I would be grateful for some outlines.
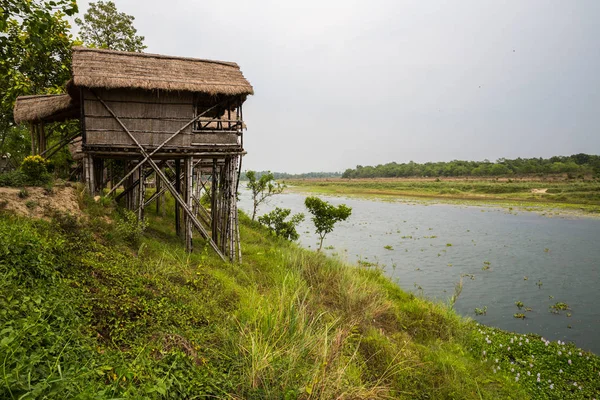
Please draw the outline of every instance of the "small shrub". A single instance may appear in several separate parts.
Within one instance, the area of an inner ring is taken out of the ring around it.
[[[37,202],[33,200],[30,200],[25,203],[25,204],[28,209],[32,210],[38,206],[38,204]]]
[[[118,234],[126,241],[133,245],[137,245],[146,227],[146,224],[143,220],[139,221],[135,213],[129,210],[125,209],[121,211],[120,219],[116,221],[116,229]]]
[[[0,186],[5,187],[16,187],[25,185],[27,180],[25,175],[21,170],[12,171],[0,174]]]
[[[25,188],[21,188],[18,194],[18,197],[22,199],[24,199],[28,197],[29,195],[29,191]]]
[[[54,186],[52,182],[49,182],[44,185],[44,193],[47,195],[53,195],[54,193]]]
[[[290,219],[286,221],[286,218],[290,215],[291,211],[290,209],[282,209],[278,207],[272,211],[258,218],[258,221],[266,226],[276,235],[282,237],[287,240],[296,240],[300,237],[296,230],[297,225],[305,219],[304,214],[300,213],[292,215]]]
[[[39,181],[42,177],[48,173],[48,164],[46,160],[42,157],[38,155],[32,155],[34,156],[29,156],[24,159],[21,165],[21,169],[26,176],[32,181]]]

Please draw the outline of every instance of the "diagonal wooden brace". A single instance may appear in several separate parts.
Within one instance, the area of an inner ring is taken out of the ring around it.
[[[171,193],[174,198],[190,219],[192,223],[200,233],[205,240],[208,240],[211,246],[223,261],[227,261],[225,257],[198,219],[194,216],[192,211],[158,166],[150,157],[144,148],[111,109],[99,96],[94,93],[97,98],[101,103],[133,141],[146,161],[160,178]],[[142,162],[138,164],[138,167],[143,163]]]
[[[195,117],[174,133],[164,141],[157,147],[145,158],[139,163],[120,180],[116,185],[112,187],[108,194],[105,196],[109,196],[117,188],[132,174],[146,162],[148,161],[149,157],[153,156],[156,153],[170,141],[188,127],[203,116],[217,107],[227,102],[229,100],[225,100],[211,107]],[[95,97],[108,109],[108,107],[100,97],[96,93],[92,91]],[[135,139],[132,138],[137,145],[139,146]]]

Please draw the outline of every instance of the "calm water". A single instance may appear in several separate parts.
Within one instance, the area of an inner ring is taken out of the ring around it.
[[[345,203],[354,210],[348,221],[338,224],[333,232],[326,237],[324,246],[334,246],[326,251],[351,262],[365,261],[378,263],[403,289],[441,301],[447,301],[453,293],[455,285],[463,274],[463,290],[455,306],[458,312],[486,324],[521,333],[533,332],[552,340],[574,341],[579,347],[600,354],[600,231],[600,220],[581,218],[550,218],[529,212],[510,213],[506,210],[473,206],[435,205],[399,201],[395,202],[319,196],[334,204]],[[278,206],[292,209],[293,213],[304,212],[308,217],[298,230],[301,235],[300,242],[304,247],[316,248],[318,240],[303,204],[305,195],[290,193],[276,196],[266,205],[260,206],[259,215]],[[549,307],[557,302],[567,303],[571,307],[570,318],[564,310],[559,316],[549,312]],[[251,211],[251,200],[248,192],[242,192],[239,207]],[[532,308],[530,312],[520,311],[514,305],[517,300]],[[473,309],[487,307],[487,316],[476,316]],[[527,317],[524,321],[512,316],[519,311],[525,313]],[[482,269],[487,261],[489,269]]]

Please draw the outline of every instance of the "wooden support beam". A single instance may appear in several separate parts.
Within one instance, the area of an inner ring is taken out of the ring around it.
[[[94,161],[93,156],[89,155],[86,158],[86,168],[87,166],[86,173],[86,178],[87,188],[91,196],[95,195],[94,169]]]
[[[156,185],[156,190],[154,195],[153,195],[149,201],[151,201],[154,196],[157,196],[158,198],[156,202],[156,213],[157,215],[161,215],[161,206],[163,206],[162,209],[164,209],[164,207],[161,203],[162,194],[161,181],[160,179],[157,175],[155,179]]]
[[[183,210],[187,213],[193,224],[200,233],[209,243],[213,249],[220,257],[224,261],[226,261],[225,257],[214,241],[212,239],[204,228],[194,215],[180,195],[170,183],[157,165],[152,159],[141,144],[137,140],[135,137],[127,128],[118,117],[102,99],[96,95],[97,99],[102,103],[105,108],[115,119],[121,127],[138,147],[139,151],[158,176],[162,179],[178,204],[182,206]]]
[[[214,241],[218,240],[218,209],[217,194],[218,190],[217,185],[217,162],[213,158],[213,165],[211,189],[210,193],[211,197],[211,205],[212,237]]]
[[[184,161],[185,167],[185,196],[187,205],[191,211],[193,205],[192,201],[192,194],[193,186],[192,188],[193,162],[193,157],[187,157]],[[185,235],[186,249],[189,253],[193,250],[192,243],[192,223],[189,215],[186,214],[185,219]]]
[[[115,197],[115,201],[117,201],[117,202],[123,197],[131,192],[139,183],[139,178],[137,178],[134,182],[133,177],[134,176],[129,176],[127,181],[125,182],[127,187],[120,193]],[[146,178],[154,171],[150,170],[149,170],[145,172],[145,176]],[[131,164],[130,162],[126,162],[126,168],[127,170],[127,166]]]
[[[144,219],[144,215],[145,193],[145,178],[144,167],[142,167],[139,171],[140,177],[138,185],[138,204],[139,204],[137,216],[138,216],[138,221],[143,221]]]
[[[175,162],[175,190],[179,193],[181,193],[181,163],[178,158]],[[181,226],[180,207],[177,202],[175,205],[175,228],[177,236],[181,236]]]
[[[126,133],[133,139],[134,143],[145,152],[147,156],[132,170],[126,175],[124,177],[116,186],[120,186],[124,180],[138,168],[146,162],[170,141],[182,132],[189,126],[200,118],[214,109],[219,106],[225,103],[226,101],[217,104],[211,107],[192,119],[192,120],[188,122],[176,132],[170,136],[157,147],[149,154],[147,154],[141,145],[134,137],[131,132],[127,129],[114,113],[108,106],[96,93],[92,91],[93,94],[117,121],[122,128],[126,129]],[[111,189],[107,195],[112,194],[113,190]]]

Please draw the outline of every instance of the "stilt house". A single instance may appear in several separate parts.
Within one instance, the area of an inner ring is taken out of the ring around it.
[[[47,148],[44,123],[72,118],[79,118],[81,130],[75,137],[66,138],[75,159],[81,159],[82,176],[91,194],[98,194],[110,188],[108,194],[114,194],[117,188],[123,188],[116,199],[124,199],[125,205],[143,218],[144,208],[155,200],[160,207],[162,194],[168,190],[176,200],[176,229],[185,239],[188,249],[192,250],[192,231],[197,230],[223,258],[236,259],[241,257],[237,216],[236,197],[243,153],[243,123],[242,104],[254,90],[235,63],[139,53],[134,53],[76,47],[73,51],[73,79],[68,83],[68,95],[46,96],[27,96],[18,98],[14,112],[15,122],[30,122],[33,153],[47,155],[53,150]],[[125,170],[118,177],[106,166],[105,160],[121,160]],[[156,181],[156,191],[150,198],[144,194],[150,178]],[[210,207],[204,208],[199,197],[206,193],[210,195]]]

